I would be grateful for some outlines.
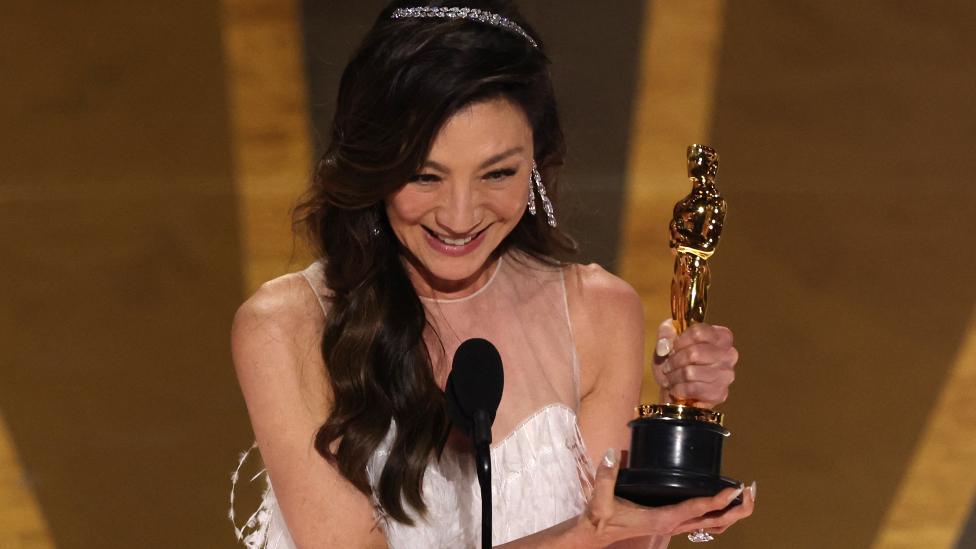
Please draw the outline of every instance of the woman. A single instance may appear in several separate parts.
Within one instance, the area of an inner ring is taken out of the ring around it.
[[[480,538],[480,498],[470,455],[447,419],[443,391],[454,351],[465,338],[482,337],[497,345],[505,368],[505,388],[493,428],[493,542],[506,547],[663,547],[671,535],[699,530],[716,534],[752,512],[754,488],[747,491],[742,506],[721,512],[742,488],[660,509],[646,509],[612,497],[619,452],[629,441],[629,422],[639,395],[644,341],[641,303],[631,287],[598,266],[564,262],[575,246],[558,228],[553,204],[564,145],[544,51],[537,35],[507,1],[474,0],[443,10],[412,2],[395,1],[381,13],[343,73],[329,147],[320,160],[310,194],[296,212],[323,256],[306,269],[265,283],[238,311],[231,336],[235,366],[268,475],[269,489],[250,546],[280,547],[474,547]],[[677,338],[667,322],[662,325],[655,373],[674,397],[694,398],[710,406],[724,401],[737,356],[728,329],[700,324]]]

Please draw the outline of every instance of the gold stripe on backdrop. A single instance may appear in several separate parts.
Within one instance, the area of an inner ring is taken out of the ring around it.
[[[301,37],[296,0],[224,0],[222,32],[226,63],[226,79],[230,105],[231,139],[235,183],[239,204],[239,226],[245,288],[248,295],[262,283],[287,271],[292,245],[289,210],[304,188],[309,175],[310,159],[306,89],[303,73]],[[295,257],[299,262],[307,258]]]
[[[42,514],[26,481],[11,439],[7,431],[5,423],[0,415],[0,532],[3,537],[3,547],[11,549],[52,549],[54,545]]]
[[[974,310],[958,354],[920,439],[914,456],[873,545],[873,549],[907,549],[921,547],[933,549],[950,549],[954,547],[973,508],[976,483],[973,467],[976,462],[976,408],[972,403],[972,395],[976,394],[976,310]]]
[[[708,142],[713,103],[715,77],[726,3],[721,0],[698,0],[677,2],[664,0],[650,0],[645,10],[640,67],[626,179],[626,195],[619,264],[620,275],[635,287],[642,299],[647,317],[648,361],[655,345],[657,324],[670,315],[670,279],[673,260],[668,248],[667,226],[674,203],[689,192],[690,185],[686,173],[685,151],[688,144]],[[642,396],[645,401],[657,401],[657,385],[647,372]]]

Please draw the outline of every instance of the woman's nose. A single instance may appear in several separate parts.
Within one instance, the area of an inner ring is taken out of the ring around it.
[[[465,235],[475,230],[480,223],[480,213],[479,196],[470,183],[464,182],[456,182],[445,186],[445,195],[437,212],[436,221],[441,225],[441,229],[454,235]]]

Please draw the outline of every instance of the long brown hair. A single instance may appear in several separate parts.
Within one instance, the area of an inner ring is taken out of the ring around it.
[[[400,244],[385,218],[384,199],[399,188],[420,168],[440,127],[453,113],[475,102],[501,97],[522,108],[532,127],[536,159],[550,198],[555,201],[558,173],[564,157],[564,143],[543,42],[510,2],[502,0],[465,0],[463,6],[497,13],[517,23],[538,41],[539,49],[515,33],[483,23],[457,19],[390,19],[393,9],[420,5],[455,6],[460,2],[394,1],[381,12],[342,74],[329,145],[317,165],[309,191],[296,207],[294,220],[325,260],[330,307],[320,348],[335,399],[331,414],[315,435],[315,448],[364,494],[372,494],[365,466],[395,420],[396,433],[374,497],[391,518],[412,525],[403,502],[425,515],[421,486],[428,461],[441,452],[449,426],[442,390],[437,385],[422,334],[427,324],[424,308],[403,267]],[[502,243],[498,252],[514,247],[544,261],[557,263],[575,251],[575,243],[565,234],[546,225],[545,215],[525,215]]]

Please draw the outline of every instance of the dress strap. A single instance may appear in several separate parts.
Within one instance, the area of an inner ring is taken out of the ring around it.
[[[559,269],[562,292],[563,311],[565,316],[565,321],[569,331],[573,386],[576,403],[576,408],[578,411],[581,399],[580,390],[580,366],[576,348],[576,345],[568,301],[568,293],[565,274],[567,266]]]
[[[326,301],[330,294],[326,284],[324,272],[324,258],[320,258],[305,268],[300,273],[315,295],[322,311],[324,316],[328,316],[326,304]]]

